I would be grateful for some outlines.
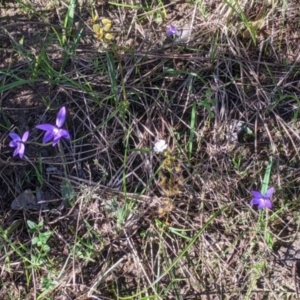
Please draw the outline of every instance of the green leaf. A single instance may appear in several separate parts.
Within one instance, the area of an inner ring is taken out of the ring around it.
[[[42,244],[46,244],[47,240],[51,237],[52,233],[51,231],[46,231],[48,232],[40,233],[39,235],[39,239]]]
[[[265,173],[262,187],[261,192],[264,195],[266,192],[268,188],[269,184],[270,176],[273,160],[272,156],[271,155],[269,162],[269,163],[266,169]]]
[[[38,237],[34,237],[31,242],[33,246],[34,245],[39,243],[39,238]]]
[[[135,152],[133,151],[142,152],[152,152],[153,150],[149,148],[138,148],[136,149],[132,149],[127,151],[130,152]]]
[[[265,238],[266,242],[270,249],[272,249],[273,245],[274,244],[273,239],[270,233],[269,232],[265,232]]]
[[[46,244],[47,245],[43,245],[43,249],[44,253],[49,253],[50,249],[50,246]]]
[[[74,23],[74,19],[76,6],[76,0],[71,0],[68,9],[68,11],[65,17],[64,22],[64,33],[62,39],[62,43],[65,44],[67,40],[71,35]]]
[[[249,135],[254,135],[253,131],[244,123],[242,126],[242,130]]]
[[[44,225],[44,220],[41,220],[38,224],[38,226],[37,224],[38,229],[42,229]]]
[[[30,229],[34,230],[35,228],[36,230],[37,224],[30,220],[27,220],[27,224],[29,228]]]

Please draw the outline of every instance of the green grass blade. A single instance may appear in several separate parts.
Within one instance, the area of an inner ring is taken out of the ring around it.
[[[192,108],[191,114],[190,129],[189,144],[188,149],[189,161],[191,160],[192,156],[193,147],[193,143],[195,132],[196,114],[196,108],[197,104],[198,103],[194,102]]]
[[[266,169],[265,173],[262,187],[261,192],[263,194],[265,194],[268,188],[269,184],[270,177],[271,171],[273,160],[273,159],[274,158],[270,157],[269,163]]]
[[[64,28],[62,40],[63,46],[72,34],[73,24],[74,26],[74,20],[76,5],[77,1],[75,0],[71,0],[69,5],[67,13],[64,20]]]

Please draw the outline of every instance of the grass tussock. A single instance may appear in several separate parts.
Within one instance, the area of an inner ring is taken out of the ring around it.
[[[246,1],[242,0],[206,1],[144,1],[140,2],[46,1],[31,1],[2,2],[0,38],[0,178],[0,283],[1,299],[222,299],[296,299],[299,295],[298,243],[299,209],[299,72],[298,67],[299,13],[297,1]],[[71,135],[71,141],[64,139],[56,146],[42,144],[43,133],[34,126],[45,123],[55,124],[57,113],[63,105],[68,109],[65,127]],[[258,210],[250,204],[252,190],[263,192],[269,185],[275,188],[272,210]],[[12,157],[9,132],[21,134],[28,130],[30,134],[24,158]],[[37,209],[28,209],[26,199],[23,209],[11,210],[11,203],[27,189],[43,204]],[[160,154],[153,151],[154,143],[162,139],[166,141],[168,149]],[[179,39],[165,35],[169,25],[175,25],[180,33]]]

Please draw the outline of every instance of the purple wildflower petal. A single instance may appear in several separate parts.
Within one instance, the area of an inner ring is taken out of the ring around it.
[[[252,205],[258,205],[260,202],[260,198],[253,198],[250,203]]]
[[[262,202],[260,202],[257,207],[259,210],[266,208],[265,207],[264,203]]]
[[[56,136],[53,140],[53,145],[54,147],[57,143],[58,145],[58,143],[61,139],[61,136]]]
[[[18,142],[16,141],[21,141],[21,138],[18,134],[14,133],[9,133],[9,136],[14,140],[12,141]]]
[[[53,142],[53,146],[54,146],[59,142],[61,138],[70,139],[70,135],[68,131],[64,129],[59,129],[57,133],[54,137]]]
[[[270,198],[274,192],[275,191],[274,187],[270,187],[265,194],[264,197]]]
[[[251,191],[252,194],[254,198],[260,198],[264,196],[258,191]]]
[[[47,131],[44,136],[43,141],[44,144],[49,142],[50,141],[54,138],[54,132],[52,131]]]
[[[49,124],[39,124],[41,125],[37,125],[36,128],[46,131],[53,131],[56,127],[56,126]]]
[[[261,200],[258,204],[258,209],[262,209],[270,206],[270,205],[272,206],[271,202],[270,201],[270,200],[265,199],[261,199]],[[268,205],[267,203],[268,201]]]
[[[60,133],[59,131],[60,136],[66,139],[70,139],[70,135],[68,131],[64,129],[60,129]]]
[[[271,200],[266,199],[264,202],[264,207],[271,209],[273,205],[271,201]]]
[[[22,137],[22,142],[26,142],[29,136],[29,131],[28,131],[24,132],[24,133]]]
[[[19,157],[22,158],[24,157],[25,148],[25,145],[23,143],[19,143],[19,147],[16,148],[17,151],[18,149]]]
[[[57,139],[53,139],[53,147],[57,145],[56,144],[60,141],[60,138],[55,138]]]
[[[18,146],[18,142],[14,140],[12,140],[9,144],[10,147],[17,147]]]
[[[19,149],[17,146],[13,153],[13,157],[16,157],[14,156],[18,155],[19,151]]]
[[[177,27],[173,25],[170,25],[169,29],[165,32],[169,35],[174,35],[177,31]]]
[[[62,127],[63,123],[64,124],[66,116],[66,109],[67,108],[63,107],[59,110],[56,120],[56,125],[58,128]]]

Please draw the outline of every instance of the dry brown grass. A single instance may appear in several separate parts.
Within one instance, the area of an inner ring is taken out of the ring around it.
[[[265,1],[265,5],[252,1],[200,1],[197,5],[178,1],[164,4],[155,1],[138,4],[139,8],[107,4],[97,7],[98,15],[112,18],[116,40],[105,46],[95,40],[91,31],[89,3],[77,14],[74,35],[83,27],[82,37],[74,53],[66,58],[50,26],[59,29],[66,5],[44,12],[36,7],[45,18],[23,8],[13,17],[8,18],[13,9],[9,3],[1,11],[1,94],[0,215],[2,223],[0,234],[1,284],[0,299],[94,299],[85,295],[97,295],[102,299],[295,299],[299,296],[298,235],[299,218],[298,214],[299,114],[299,14],[297,1]],[[46,157],[40,160],[41,146],[33,143],[28,145],[27,155],[31,163],[12,158],[7,135],[14,126],[21,130],[30,129],[33,142],[40,141],[40,134],[34,127],[38,122],[53,120],[60,105],[68,106],[67,126],[74,140],[63,144],[69,177],[76,191],[75,204],[70,208],[61,206],[60,184],[62,179],[62,159],[56,148],[47,147]],[[267,222],[250,206],[251,190],[259,190],[270,155],[274,160],[270,184],[276,188],[273,210],[267,213]],[[50,200],[49,210],[44,212],[12,211],[9,204],[22,190],[42,185],[37,173],[43,178],[42,189]],[[28,230],[27,220],[44,221],[43,231],[51,231],[52,235],[48,242],[51,250],[45,257],[40,257],[43,265],[33,266],[32,259],[42,251],[30,243],[34,234]],[[174,43],[164,35],[168,24],[193,26],[189,43]],[[171,152],[161,155],[141,150],[153,147],[154,142],[162,137],[167,140]],[[254,131],[254,137],[239,133],[236,140],[232,139],[236,121],[242,121]],[[57,282],[43,294],[41,280],[48,275]],[[41,57],[43,48],[48,58],[34,66],[34,58]],[[157,12],[164,16],[164,8],[167,13],[162,24],[156,23]],[[57,174],[46,173],[49,166],[56,168]],[[14,86],[21,79],[34,81]],[[23,45],[18,44],[22,36],[26,37]]]

